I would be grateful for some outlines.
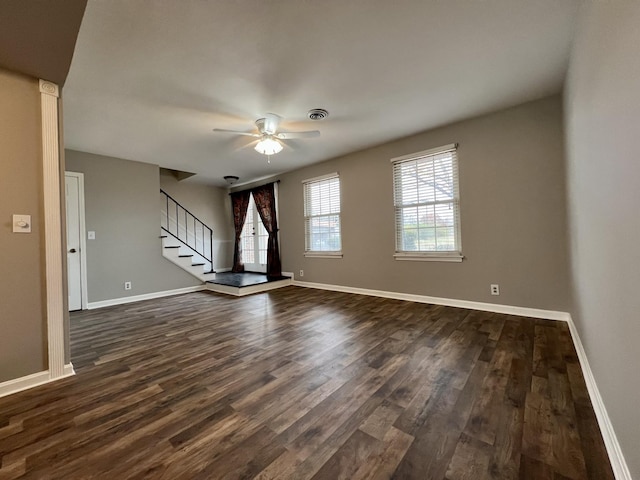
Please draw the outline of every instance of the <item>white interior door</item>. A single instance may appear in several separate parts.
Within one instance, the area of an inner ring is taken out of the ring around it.
[[[242,245],[242,256],[245,267],[245,271],[266,273],[267,242],[268,238],[268,234],[259,215],[252,195],[251,195],[246,218],[241,237]]]
[[[82,231],[81,219],[83,214],[81,207],[81,178],[76,174],[71,174],[65,173],[66,206],[67,244],[67,267],[69,306],[70,311],[82,309],[83,290],[81,245],[84,233]]]

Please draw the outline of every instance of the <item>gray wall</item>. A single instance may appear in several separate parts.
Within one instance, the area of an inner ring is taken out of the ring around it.
[[[42,210],[42,178],[40,94],[37,80],[0,70],[0,153],[2,168],[0,179],[0,283],[0,382],[20,377],[47,369],[46,348],[46,326],[44,300],[44,222]],[[12,214],[28,214],[32,216],[32,234],[12,234]]]
[[[169,290],[202,284],[197,279],[162,257],[160,239],[159,166],[70,150],[66,150],[66,170],[84,173],[86,230],[96,232],[96,240],[87,240],[87,274],[89,302],[94,302]],[[124,291],[124,281],[132,281],[132,290]]]
[[[637,291],[640,284],[640,141],[640,57],[638,53],[640,42],[640,3],[632,1],[604,2],[588,2],[574,46],[567,84],[566,103],[570,229],[575,305],[573,315],[597,383],[633,477],[640,478],[640,383],[637,376],[640,363],[640,296]]]
[[[552,97],[420,134],[288,173],[280,176],[280,218],[283,270],[297,274],[301,268],[305,271],[304,281],[536,308],[565,311],[569,308],[562,106],[560,97]],[[459,144],[463,263],[395,261],[393,257],[395,245],[391,158],[451,143]],[[335,171],[340,173],[342,194],[343,259],[304,258],[304,244],[302,180]],[[491,296],[488,291],[492,283],[500,284],[501,296]]]
[[[200,184],[190,179],[179,181],[173,175],[160,173],[160,184],[161,188],[213,230],[214,234],[213,246],[214,260],[214,269],[231,268],[233,261],[233,223],[230,199],[226,189]]]

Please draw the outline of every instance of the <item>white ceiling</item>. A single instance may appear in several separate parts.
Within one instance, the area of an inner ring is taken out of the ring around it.
[[[164,167],[198,173],[195,179],[222,186],[224,175],[239,175],[244,182],[344,154],[459,120],[557,93],[562,87],[581,0],[257,0],[154,0],[89,0],[64,92],[65,143],[67,148],[156,164]],[[282,130],[321,130],[321,137],[289,141],[283,152],[271,157],[271,164],[249,146],[253,138],[212,133],[213,127],[255,132],[253,121],[270,111],[283,117]],[[319,123],[306,118],[309,108],[327,108],[331,116]]]

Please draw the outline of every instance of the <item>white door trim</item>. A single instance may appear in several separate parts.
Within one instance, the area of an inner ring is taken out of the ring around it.
[[[79,172],[65,171],[65,176],[77,178],[78,182],[79,223],[80,235],[80,264],[81,286],[81,306],[82,310],[86,310],[88,307],[87,276],[86,239],[85,208],[84,183],[84,174]]]

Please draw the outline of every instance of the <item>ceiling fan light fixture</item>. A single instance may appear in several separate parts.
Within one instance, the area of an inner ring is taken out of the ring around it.
[[[266,135],[255,145],[254,149],[259,153],[270,156],[278,153],[283,150],[283,146],[280,142],[269,135]]]

